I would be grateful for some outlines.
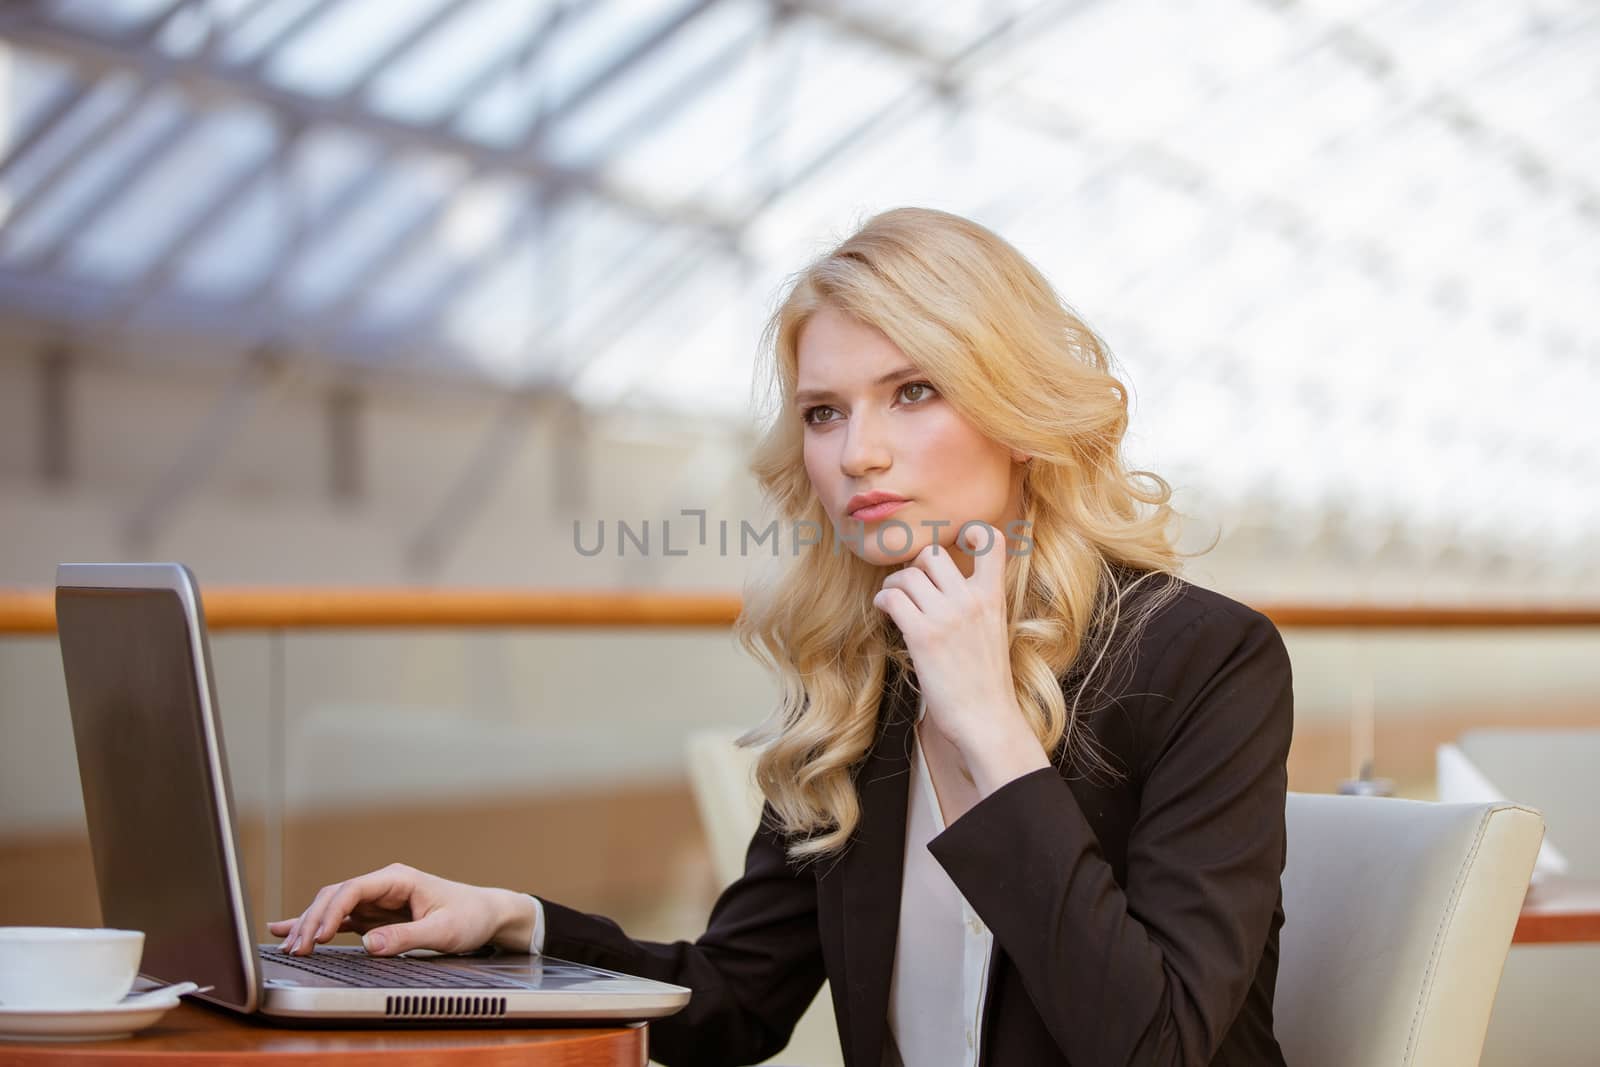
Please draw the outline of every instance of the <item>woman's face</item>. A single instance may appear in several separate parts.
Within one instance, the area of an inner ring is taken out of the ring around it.
[[[798,381],[794,407],[803,424],[805,466],[813,488],[836,530],[858,556],[875,565],[907,563],[934,540],[950,552],[962,523],[978,519],[1006,532],[1006,524],[1021,518],[1022,457],[983,435],[937,392],[911,360],[880,331],[834,309],[825,307],[809,316],[798,341]],[[905,500],[852,515],[858,495],[885,492]],[[973,555],[959,550],[950,553],[964,574],[973,573]]]

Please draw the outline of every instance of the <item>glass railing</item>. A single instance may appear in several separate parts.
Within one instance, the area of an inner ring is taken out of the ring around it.
[[[730,595],[205,590],[218,695],[253,911],[259,922],[300,911],[321,885],[398,860],[459,880],[527,889],[617,918],[639,937],[670,938],[698,934],[717,889],[685,774],[684,740],[696,728],[745,728],[760,720],[773,701],[772,682],[736,645],[729,628],[739,605]],[[1294,663],[1297,717],[1290,767],[1291,789],[1331,793],[1367,765],[1400,796],[1431,798],[1436,747],[1480,726],[1600,727],[1600,611],[1390,610],[1259,605],[1281,625]],[[0,924],[94,924],[99,916],[66,699],[48,594],[0,595]]]

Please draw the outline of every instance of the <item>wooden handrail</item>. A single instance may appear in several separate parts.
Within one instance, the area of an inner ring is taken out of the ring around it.
[[[739,613],[740,599],[737,595],[715,594],[565,590],[522,590],[330,587],[218,587],[201,588],[208,630],[236,630],[382,628],[645,627],[729,627]],[[31,591],[0,592],[0,633],[54,633],[53,591]]]
[[[349,587],[216,587],[202,589],[204,608],[210,630],[446,628],[727,628],[737,618],[741,601],[737,594],[723,593]],[[1281,627],[1316,629],[1447,629],[1600,627],[1600,608],[1543,608],[1532,606],[1417,606],[1261,604],[1257,607]],[[54,633],[53,590],[0,590],[0,635]]]

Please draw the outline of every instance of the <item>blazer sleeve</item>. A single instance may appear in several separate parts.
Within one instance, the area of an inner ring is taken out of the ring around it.
[[[631,939],[609,918],[585,914],[540,897],[545,910],[545,955],[690,987],[692,997],[682,1012],[650,1023],[650,1058],[670,1067],[683,1064],[706,1065],[756,1063],[783,1049],[798,1019],[813,1000],[825,977],[817,921],[817,879],[788,860],[785,838],[772,829],[771,812],[764,807],[761,824],[748,848],[744,872],[716,901],[705,933],[694,942],[663,943]]]
[[[1021,776],[983,799],[928,845],[1011,960],[1054,1041],[1075,1065],[1209,1064],[1247,997],[1278,907],[1285,854],[1286,763],[1293,718],[1289,660],[1277,630],[1266,617],[1241,606],[1212,608],[1185,625],[1167,644],[1143,689],[1144,707],[1138,746],[1142,793],[1127,852],[1126,889],[1119,885],[1061,772],[1051,767]]]

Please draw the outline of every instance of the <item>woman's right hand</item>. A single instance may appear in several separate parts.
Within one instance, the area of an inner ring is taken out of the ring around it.
[[[341,931],[359,932],[369,955],[388,956],[418,948],[454,953],[471,952],[490,942],[512,951],[527,952],[532,935],[535,911],[533,900],[526,894],[450,881],[396,862],[376,871],[323,887],[299,917],[268,922],[269,933],[284,937],[283,951],[304,956]]]

